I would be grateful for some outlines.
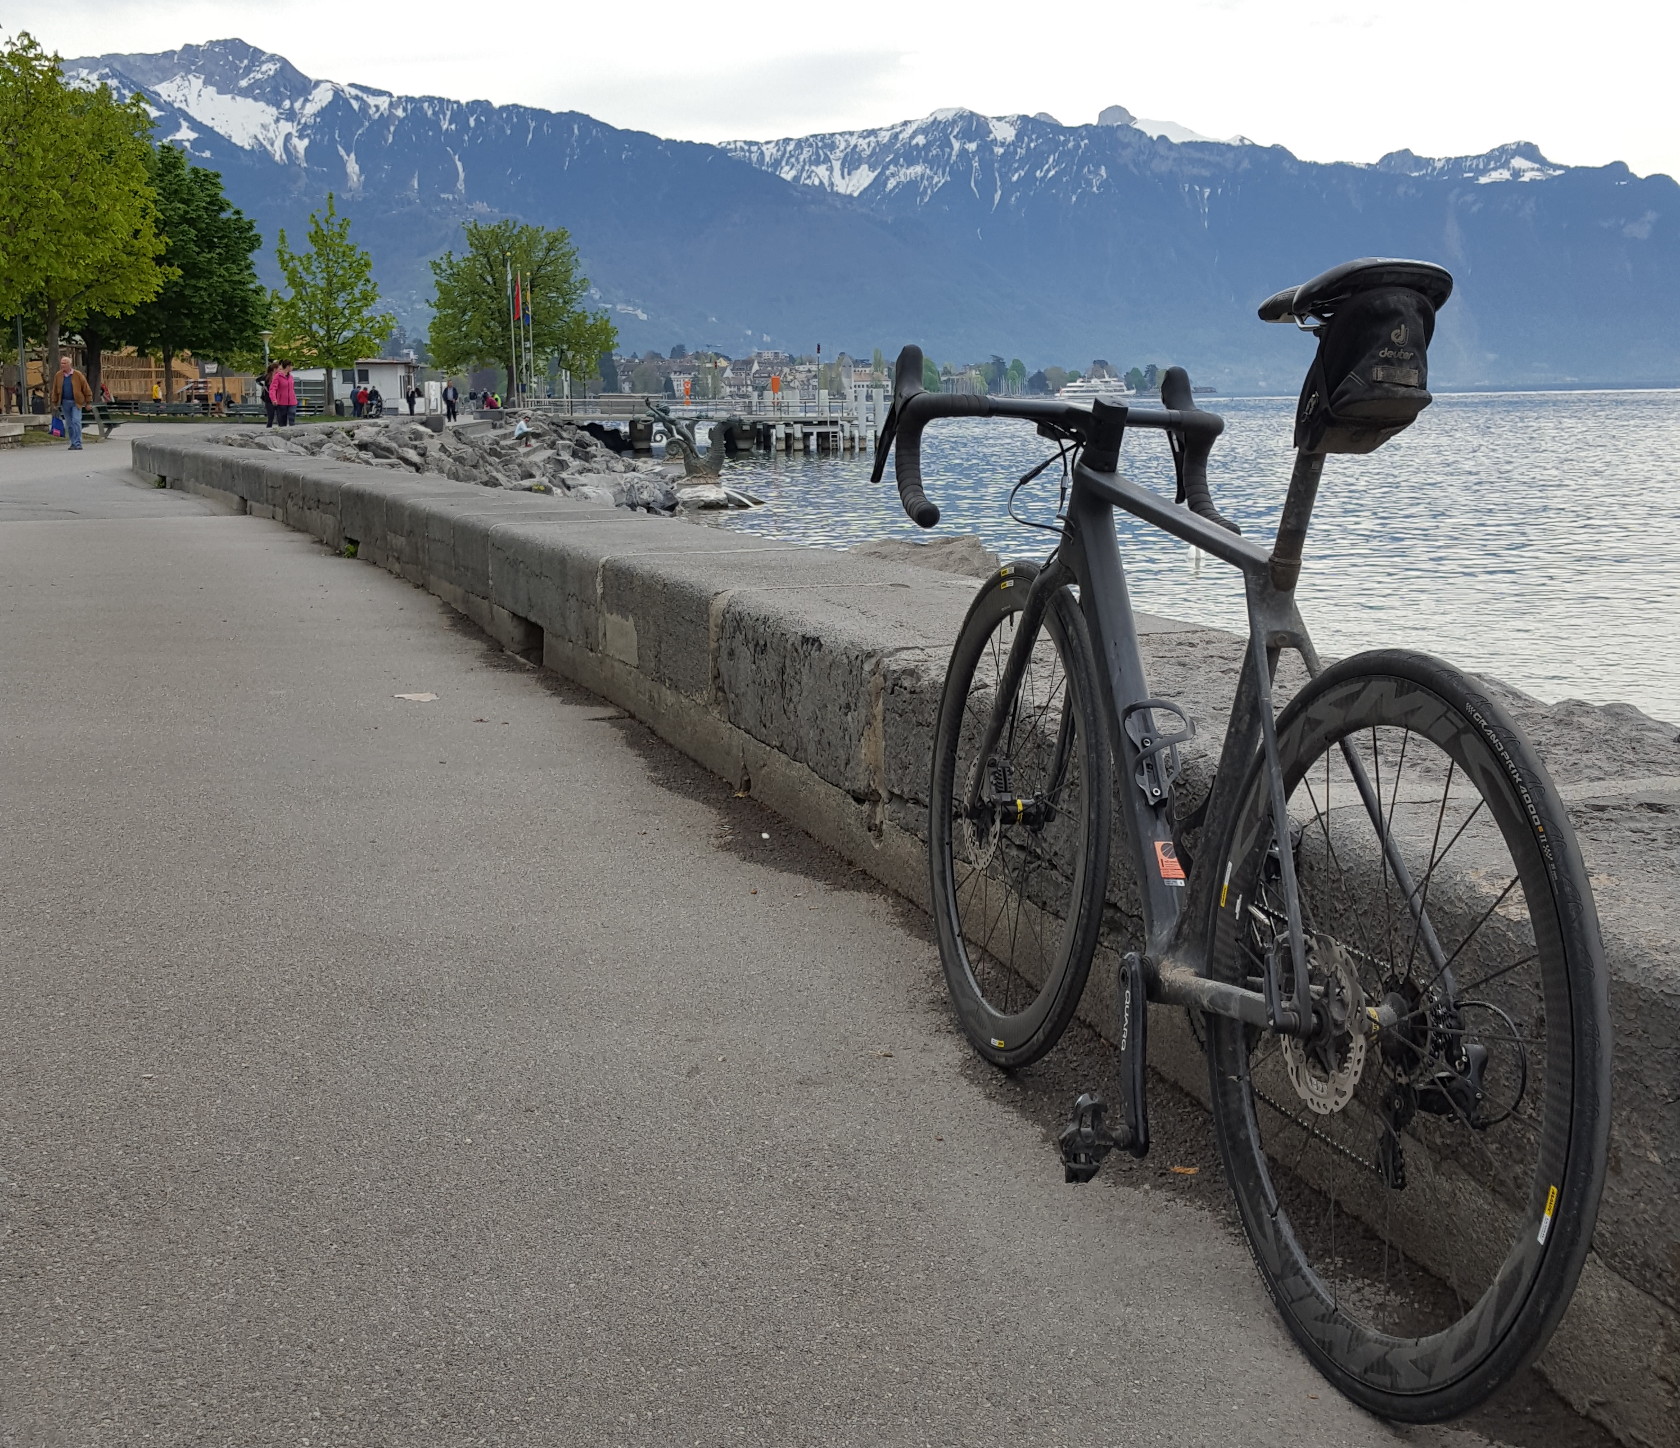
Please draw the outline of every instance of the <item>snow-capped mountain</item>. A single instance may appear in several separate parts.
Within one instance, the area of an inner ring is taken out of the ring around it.
[[[412,97],[306,77],[283,59],[239,41],[220,41],[159,55],[108,55],[64,63],[67,75],[142,93],[155,116],[155,133],[223,173],[229,195],[256,221],[270,243],[282,226],[294,241],[330,189],[354,220],[353,237],[375,255],[378,279],[407,326],[423,328],[431,281],[427,261],[460,242],[460,222],[508,216],[571,229],[600,302],[611,308],[627,346],[714,345],[736,353],[764,344],[807,350],[823,336],[809,331],[821,303],[848,296],[856,309],[848,337],[891,337],[923,288],[955,309],[962,286],[866,211],[785,183],[710,147],[612,128],[582,114],[432,97]],[[884,264],[894,277],[884,288],[871,279]],[[269,255],[266,277],[278,280]]]
[[[457,243],[462,220],[506,215],[571,229],[601,301],[613,309],[626,347],[699,345],[864,351],[917,339],[939,358],[1003,354],[1082,367],[1092,356],[1179,363],[1220,386],[1291,386],[1305,366],[1299,339],[1253,320],[1259,298],[1351,255],[1412,254],[1452,267],[1460,287],[1442,317],[1433,373],[1442,384],[1662,380],[1680,377],[1680,188],[1668,177],[1554,164],[1525,142],[1475,156],[1431,160],[1400,150],[1371,165],[1305,163],[1281,147],[1216,140],[1112,106],[1096,125],[1064,126],[1048,114],[987,117],[960,108],[878,129],[705,146],[611,128],[585,115],[389,92],[306,77],[283,59],[235,40],[155,55],[110,55],[66,63],[66,72],[145,93],[159,134],[223,172],[229,192],[271,239],[281,225],[296,230],[334,189],[406,323],[423,326],[429,259]]]

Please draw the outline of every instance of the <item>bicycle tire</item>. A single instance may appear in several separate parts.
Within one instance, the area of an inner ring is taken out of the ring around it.
[[[1586,870],[1554,785],[1523,734],[1498,701],[1446,664],[1410,652],[1384,651],[1347,659],[1321,674],[1282,712],[1278,727],[1303,919],[1326,1002],[1410,1002],[1399,1026],[1371,1038],[1360,1066],[1349,1034],[1312,1051],[1230,1020],[1207,1017],[1210,1081],[1217,1140],[1255,1263],[1287,1326],[1324,1375],[1346,1396],[1378,1415],[1407,1422],[1441,1422],[1477,1407],[1534,1360],[1564,1312],[1589,1248],[1606,1166],[1610,1086],[1608,1005],[1603,951]],[[1213,974],[1253,982],[1254,952],[1278,948],[1279,920],[1267,897],[1277,874],[1266,778],[1258,759],[1213,861],[1226,879],[1213,900]],[[1392,856],[1357,789],[1343,743],[1367,765]],[[1412,879],[1402,888],[1389,867],[1397,855]]]
[[[981,762],[975,758],[1015,626],[1038,568],[1028,562],[1005,565],[982,586],[968,612],[949,662],[935,733],[928,832],[931,898],[941,957],[957,1020],[977,1053],[1001,1068],[1014,1069],[1038,1059],[1056,1044],[1079,1003],[1097,942],[1107,881],[1113,768],[1097,692],[1095,660],[1085,622],[1071,588],[1059,588],[1049,599],[999,748],[988,768],[988,783],[1023,799],[1012,818],[990,806],[966,815],[963,805]]]

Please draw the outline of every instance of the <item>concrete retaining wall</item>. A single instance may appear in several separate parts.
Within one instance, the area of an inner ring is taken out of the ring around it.
[[[972,580],[845,554],[778,545],[725,530],[364,467],[219,447],[203,432],[189,438],[134,442],[137,471],[303,531],[430,590],[499,640],[626,708],[675,746],[839,851],[893,889],[925,906],[924,825],[928,746],[946,657],[975,586]],[[1671,1444],[1680,1408],[1680,906],[1672,897],[1680,859],[1680,745],[1674,730],[1622,706],[1544,705],[1510,691],[1504,696],[1545,755],[1580,833],[1597,894],[1611,967],[1616,1093],[1610,1170],[1593,1251],[1578,1292],[1541,1368],[1570,1401],[1632,1444]],[[1153,619],[1143,640],[1155,693],[1181,700],[1203,730],[1195,768],[1214,759],[1242,648],[1231,635]],[[1178,1012],[1155,1012],[1151,1064],[1205,1098],[1205,1069]],[[1106,989],[1089,990],[1082,1011],[1101,1030],[1113,1019]]]

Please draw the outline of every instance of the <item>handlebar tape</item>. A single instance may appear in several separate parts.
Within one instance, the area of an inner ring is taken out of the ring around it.
[[[921,435],[926,423],[935,417],[986,416],[994,411],[989,398],[974,396],[927,393],[923,385],[924,360],[921,349],[911,344],[902,349],[895,365],[893,401],[878,444],[872,479],[880,482],[889,450],[893,454],[895,475],[901,501],[907,515],[920,527],[928,529],[938,524],[940,509],[926,496],[922,481],[920,451]]]
[[[894,400],[889,424],[895,433],[894,468],[901,503],[907,515],[921,528],[930,529],[939,522],[940,511],[924,494],[920,468],[920,441],[923,422],[913,419],[913,404],[924,395],[924,358],[920,347],[908,345],[902,349],[895,367]]]
[[[1181,477],[1185,502],[1191,511],[1239,535],[1240,528],[1220,513],[1212,500],[1207,477],[1207,464],[1214,443],[1223,430],[1223,419],[1196,409],[1188,373],[1181,367],[1174,366],[1167,369],[1162,378],[1161,390],[1162,402],[1169,409],[1186,414],[1182,432]]]
[[[897,440],[894,457],[895,473],[902,503],[908,516],[924,529],[933,527],[939,521],[940,509],[926,497],[922,482],[920,448],[923,429],[932,419],[972,416],[991,416],[995,411],[992,400],[986,396],[919,392],[902,406],[897,425]]]

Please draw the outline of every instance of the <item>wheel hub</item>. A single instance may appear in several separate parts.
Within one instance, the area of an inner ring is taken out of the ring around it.
[[[1312,983],[1323,986],[1323,997],[1314,1003],[1315,1030],[1309,1038],[1284,1037],[1281,1052],[1291,1083],[1309,1110],[1318,1115],[1331,1115],[1347,1107],[1361,1078],[1366,1056],[1364,995],[1352,963],[1334,941],[1316,937],[1309,945],[1309,964]]]

